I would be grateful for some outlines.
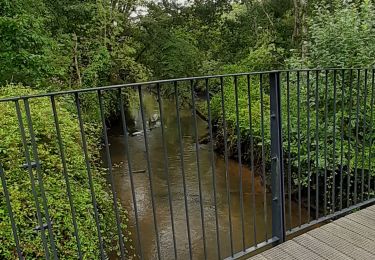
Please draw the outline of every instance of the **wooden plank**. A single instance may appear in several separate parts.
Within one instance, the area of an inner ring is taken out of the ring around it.
[[[360,215],[366,216],[370,218],[375,219],[375,212],[371,211],[368,209],[364,209],[362,210],[359,212],[357,212],[361,214]]]
[[[347,218],[343,218],[333,222],[337,225],[342,227],[346,229],[354,232],[371,240],[375,241],[375,231],[366,227],[361,224],[351,220]]]
[[[274,247],[262,253],[262,255],[268,259],[272,260],[273,259],[284,260],[295,259],[297,259],[283,250],[281,250],[281,248],[283,245],[282,243],[281,245]]]
[[[366,208],[367,209],[375,212],[375,205],[371,206]]]
[[[372,219],[361,215],[359,214],[352,214],[345,217],[353,221],[361,224],[369,228],[370,229],[375,230],[375,220]]]
[[[317,239],[330,246],[336,250],[352,258],[356,259],[373,260],[375,257],[375,255],[372,254],[361,248],[357,246],[353,243],[349,243],[349,242],[339,237],[335,236],[331,233],[327,231],[322,228],[318,228],[307,233]],[[354,237],[353,237],[351,242],[355,242]]]
[[[251,260],[269,260],[261,254],[258,254],[252,257],[251,256]]]
[[[365,211],[372,212],[370,213],[375,214],[375,208],[373,205],[372,207],[368,207],[361,210],[362,212],[362,210]]]
[[[290,240],[280,245],[280,249],[284,250],[285,251],[297,259],[312,260],[318,260],[322,259],[322,257],[310,250],[304,246],[301,245],[292,240]]]
[[[335,236],[339,237],[351,243],[355,242],[355,245],[371,253],[374,253],[375,243],[375,241],[369,239],[364,236],[357,233],[348,229],[347,230],[347,226],[343,227],[339,226],[334,222],[329,224],[328,224],[321,227],[321,229],[325,230],[329,232]]]
[[[293,239],[293,240],[302,246],[304,246],[308,248],[323,258],[329,260],[333,259],[342,260],[347,259],[351,259],[351,258],[323,242],[313,237],[308,234],[304,234],[302,235],[297,237]]]
[[[373,205],[339,219],[335,221],[308,232],[282,244],[266,251],[251,258],[253,260],[287,260],[291,259],[306,260],[317,260],[324,259],[329,260],[333,259],[342,260],[348,259],[369,260],[375,259],[375,205]]]

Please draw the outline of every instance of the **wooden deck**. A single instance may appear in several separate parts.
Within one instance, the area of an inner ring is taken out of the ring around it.
[[[375,260],[375,205],[341,218],[328,224],[322,226],[290,240],[284,243],[263,252],[249,259],[252,260],[264,260],[277,259],[275,260],[294,259],[308,260],[319,259],[325,259],[329,260],[333,259],[342,260],[348,259]]]

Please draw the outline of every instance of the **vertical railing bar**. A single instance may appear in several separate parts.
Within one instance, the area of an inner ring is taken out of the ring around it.
[[[13,213],[11,204],[10,197],[7,187],[6,179],[4,170],[2,165],[0,162],[0,176],[4,193],[4,196],[6,201],[7,209],[11,224],[12,231],[14,239],[16,245],[16,249],[18,257],[20,260],[24,259],[21,249],[19,241],[19,237],[18,237],[16,224]]]
[[[324,134],[324,210],[324,216],[328,215],[327,214],[327,138],[328,118],[328,77],[329,71],[327,70],[325,70],[325,105]]]
[[[318,94],[319,88],[319,70],[317,70],[316,73],[315,95],[315,106],[316,120],[315,118],[316,123],[316,127],[315,131],[316,131],[315,135],[316,147],[316,159],[315,157],[316,163],[316,179],[315,181],[316,185],[315,190],[316,188],[315,200],[316,206],[316,214],[315,218],[318,219],[319,217],[319,128],[319,92]]]
[[[340,146],[340,204],[339,208],[341,212],[343,205],[343,197],[342,199],[343,193],[343,173],[344,153],[344,110],[345,90],[344,92],[345,86],[345,71],[343,68],[342,72],[342,76],[341,93],[342,98],[341,101],[341,137]]]
[[[31,160],[29,152],[24,125],[20,107],[18,99],[15,103],[19,127],[20,132],[27,165],[27,167],[31,183],[32,191],[37,212],[37,218],[39,226],[39,227],[43,227],[44,226],[43,221],[43,217],[42,217],[40,205],[38,197],[36,188],[35,181],[31,164]],[[50,259],[50,255],[44,228],[40,228],[41,234],[41,236],[45,253],[46,259]]]
[[[127,158],[130,183],[132,196],[133,200],[133,204],[135,217],[135,222],[137,235],[137,239],[139,255],[141,259],[144,259],[141,242],[140,231],[138,213],[138,208],[136,198],[134,181],[130,154],[129,143],[128,135],[127,126],[124,108],[124,104],[122,96],[122,89],[120,88],[117,90],[119,91],[118,95],[119,99],[120,110],[122,126],[125,145],[125,151]]]
[[[298,149],[298,155],[297,159],[298,163],[298,211],[299,226],[300,228],[302,224],[301,209],[302,200],[301,202],[301,166],[300,151],[301,141],[300,130],[301,132],[300,125],[300,120],[301,122],[300,115],[300,73],[301,72],[297,71],[297,130],[298,146],[297,151]]]
[[[372,69],[372,81],[371,100],[370,111],[371,109],[370,116],[370,132],[369,137],[370,135],[369,144],[369,156],[368,154],[369,159],[368,163],[369,167],[368,174],[368,199],[370,199],[371,195],[371,172],[372,152],[372,146],[373,138],[372,140],[373,128],[373,115],[374,99],[375,91],[374,93],[375,87],[375,69]]]
[[[167,184],[168,196],[168,200],[171,220],[172,236],[173,243],[174,249],[174,254],[176,260],[177,258],[177,249],[175,233],[174,217],[172,201],[172,196],[170,184],[170,177],[168,160],[168,156],[166,140],[165,136],[164,119],[163,120],[164,113],[162,100],[160,90],[160,85],[158,82],[156,86],[157,90],[157,97],[160,115],[160,123],[162,139],[163,150],[164,168],[164,172],[166,176]]]
[[[51,220],[48,209],[48,204],[46,196],[43,182],[42,171],[40,165],[40,163],[37,149],[37,145],[31,117],[30,108],[29,104],[28,99],[24,99],[24,105],[26,114],[26,118],[28,126],[31,139],[31,143],[33,156],[36,163],[36,169],[39,187],[42,198],[42,203],[44,210],[45,217],[47,222],[48,232],[51,245],[51,249],[53,253],[54,257],[54,259],[58,259],[56,247],[54,239],[54,235],[52,229],[52,225]]]
[[[334,70],[333,83],[333,88],[334,86],[333,93],[333,101],[334,99],[333,106],[333,154],[332,173],[332,178],[333,176],[332,185],[332,203],[331,201],[332,207],[332,213],[336,212],[335,211],[335,204],[336,196],[335,198],[336,180],[336,109],[337,89],[337,70]]]
[[[251,179],[252,185],[251,183],[252,204],[252,210],[253,224],[254,246],[257,247],[257,239],[256,220],[256,216],[255,185],[255,177],[254,156],[254,147],[253,128],[252,115],[252,111],[251,104],[252,106],[251,91],[251,80],[250,75],[247,75],[247,81],[248,103],[249,117],[250,139],[250,147],[251,153],[250,157],[251,163]]]
[[[350,78],[349,97],[349,108],[348,137],[348,150],[347,161],[348,165],[347,174],[347,207],[351,206],[350,205],[350,192],[351,170],[350,166],[351,158],[351,124],[353,104],[353,71],[354,70],[350,69]]]
[[[270,91],[270,112],[271,146],[271,176],[272,198],[272,237],[277,237],[279,240],[275,243],[281,243],[285,241],[286,234],[285,229],[285,196],[284,191],[283,146],[282,129],[281,94],[280,72],[269,73]]]
[[[264,216],[265,236],[265,240],[267,243],[268,239],[268,233],[267,226],[268,228],[267,221],[268,218],[267,213],[267,184],[265,170],[265,149],[264,124],[264,108],[263,87],[263,74],[259,74],[259,78],[260,96],[261,116],[261,126],[262,146],[262,176],[264,184],[263,195],[263,204]]]
[[[97,230],[98,234],[99,246],[100,251],[101,259],[105,259],[105,256],[103,242],[101,234],[100,224],[97,203],[95,193],[92,176],[90,164],[90,161],[88,153],[86,136],[85,135],[84,125],[82,117],[80,105],[79,94],[75,92],[75,101],[77,112],[78,121],[80,129],[80,132],[82,144],[82,148],[84,155],[87,173],[88,175],[89,188],[90,188],[92,203],[93,203],[94,215]]]
[[[362,148],[362,162],[361,181],[361,202],[363,202],[364,198],[364,162],[365,158],[364,157],[365,153],[366,133],[366,118],[367,108],[366,110],[367,104],[367,85],[368,75],[368,71],[369,70],[365,69],[364,84],[364,102],[363,121]]]
[[[215,215],[216,235],[217,243],[218,259],[221,259],[220,242],[219,224],[218,219],[217,199],[216,186],[216,181],[214,157],[213,141],[212,124],[210,97],[208,79],[205,79],[206,93],[207,104],[208,114],[208,122],[210,141],[210,148],[211,162],[213,186],[213,193],[214,201]]]
[[[311,161],[310,163],[311,158],[310,151],[311,147],[310,128],[310,71],[307,71],[307,86],[306,90],[307,94],[307,160],[308,166],[307,164],[308,178],[308,185],[307,198],[308,202],[307,215],[307,222],[310,223],[310,217],[311,211],[310,206],[311,194],[311,183],[310,185],[311,179]]]
[[[202,183],[200,167],[199,142],[198,138],[197,121],[196,106],[195,102],[194,85],[194,81],[192,80],[190,81],[192,100],[193,119],[193,124],[195,140],[196,158],[197,168],[198,182],[198,186],[200,202],[200,213],[201,217],[202,235],[203,243],[204,255],[204,259],[207,259],[207,255],[206,236],[204,218],[204,210],[202,190]],[[228,168],[228,164],[227,166],[228,160],[226,151],[225,149],[226,167],[226,171]],[[226,128],[224,125],[224,136],[226,136]],[[231,216],[230,209],[230,201],[229,204],[229,217]],[[231,218],[230,220],[230,231],[231,229]],[[226,148],[226,142],[224,142]],[[232,250],[232,256],[233,254],[233,248]],[[225,116],[224,113],[223,111],[223,116]],[[226,137],[223,139],[226,140]],[[230,193],[228,196],[230,197]]]
[[[226,175],[225,173],[226,189],[227,195],[228,209],[229,231],[231,253],[232,258],[234,254],[233,241],[232,218],[231,209],[231,200],[230,187],[229,166],[228,157],[227,136],[227,132],[226,113],[224,99],[224,88],[223,77],[220,77],[220,82],[221,104],[223,125],[224,145],[224,151],[225,169]]]
[[[242,239],[242,243],[243,251],[247,250],[246,249],[245,238],[244,219],[244,215],[243,194],[243,179],[242,164],[241,143],[241,133],[239,125],[239,111],[238,90],[238,80],[237,76],[234,76],[235,99],[236,117],[236,121],[237,143],[237,151],[238,155],[239,171],[240,185],[239,189],[240,193],[240,211],[241,221]]]
[[[184,160],[184,156],[183,139],[181,127],[180,116],[180,110],[179,97],[177,85],[177,81],[174,82],[174,87],[176,107],[177,124],[179,140],[180,160],[181,171],[182,177],[183,189],[184,199],[185,209],[185,213],[187,228],[188,241],[190,258],[191,260],[193,256],[192,254],[191,233],[190,229],[189,212],[188,207],[186,181],[185,175]]]
[[[64,146],[61,134],[56,106],[55,98],[52,94],[50,97],[55,127],[56,133],[60,154],[61,161],[63,168],[63,174],[65,181],[66,186],[66,190],[68,197],[69,202],[72,216],[72,220],[74,229],[74,235],[76,239],[78,254],[78,258],[81,259],[83,258],[82,254],[81,245],[78,229],[76,217],[76,212],[73,201],[72,196],[68,174],[64,149]]]
[[[113,172],[112,165],[112,159],[110,153],[108,137],[106,122],[103,105],[103,98],[102,93],[99,89],[97,92],[99,104],[100,118],[102,126],[102,130],[104,141],[106,158],[108,170],[109,178],[113,200],[113,206],[115,213],[115,218],[117,227],[117,231],[119,239],[119,245],[121,257],[121,259],[125,259],[125,253],[123,237],[121,225],[121,221],[118,206],[118,200],[117,195],[114,184]]]
[[[337,105],[336,107],[337,91],[337,70],[334,70],[334,98],[333,124],[333,170],[332,174],[333,178],[332,193],[332,209],[334,213],[335,211],[335,202],[336,198],[335,194],[336,188],[336,143],[336,111]]]
[[[291,134],[290,136],[291,130],[290,109],[290,73],[288,70],[286,75],[287,79],[287,117],[288,145],[287,149],[288,153],[288,181],[288,199],[289,205],[288,209],[289,221],[289,230],[292,230],[292,192],[291,185],[292,181],[291,176],[291,166],[292,162],[291,153]]]
[[[153,215],[154,228],[156,240],[157,247],[157,251],[158,259],[161,259],[160,248],[159,234],[158,230],[155,203],[153,184],[153,178],[151,170],[151,166],[149,150],[148,139],[146,124],[145,119],[143,103],[142,86],[140,86],[142,85],[138,86],[138,90],[140,105],[141,115],[145,145],[146,152],[147,168],[149,178],[150,192],[151,196],[151,200]]]
[[[354,201],[353,199],[354,205],[357,204],[357,197],[358,173],[358,153],[359,147],[358,149],[359,141],[359,109],[360,95],[359,97],[360,89],[360,71],[358,68],[357,73],[357,87],[356,112],[356,135],[355,158],[355,163],[354,182]]]

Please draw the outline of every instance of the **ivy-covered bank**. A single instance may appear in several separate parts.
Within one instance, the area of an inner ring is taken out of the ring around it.
[[[77,258],[77,243],[74,233],[72,213],[67,194],[67,189],[54,122],[50,100],[47,98],[29,99],[42,176],[46,196],[48,203],[48,210],[53,226],[53,234],[57,252],[60,259],[72,259]],[[27,170],[22,167],[25,161],[24,151],[14,102],[2,102],[0,106],[1,125],[0,130],[0,161],[3,166],[6,180],[23,256],[27,259],[44,259],[44,251],[40,231],[34,231],[38,225],[36,205],[32,191],[30,178]],[[81,142],[79,125],[76,116],[69,112],[71,102],[64,99],[56,98],[56,106],[66,159],[67,171],[76,218],[81,248],[84,259],[97,259],[100,253],[92,200]],[[93,182],[98,208],[101,232],[105,247],[105,252],[109,253],[118,246],[118,237],[116,228],[112,197],[105,177],[106,171],[100,167],[99,156],[100,149],[99,145],[100,129],[96,125],[86,123],[85,127],[91,164]],[[0,259],[16,259],[15,242],[13,237],[3,189],[0,189]],[[28,88],[13,85],[0,88],[0,97],[34,94],[36,92]],[[120,206],[123,234],[128,234],[127,229],[127,213]],[[45,218],[40,187],[36,180],[36,189],[42,214]],[[124,239],[129,257],[133,254],[127,235]],[[27,130],[27,124],[23,102],[20,102],[23,122]],[[30,132],[26,130],[27,140],[30,140]],[[37,180],[37,172],[33,170],[34,179]]]

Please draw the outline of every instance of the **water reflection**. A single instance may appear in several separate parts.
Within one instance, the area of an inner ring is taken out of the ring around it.
[[[180,109],[181,124],[183,140],[183,156],[186,179],[187,201],[188,205],[193,259],[204,259],[204,254],[200,204],[202,200],[204,211],[204,224],[208,259],[217,259],[217,251],[215,216],[212,175],[213,171],[216,176],[217,205],[219,228],[221,257],[228,257],[231,253],[228,202],[227,198],[225,160],[222,156],[215,154],[214,158],[214,172],[212,166],[209,145],[199,145],[199,160],[202,190],[202,199],[199,195],[193,116],[190,109]],[[159,113],[157,100],[151,94],[144,94],[145,112],[148,128],[153,128],[147,131],[149,143],[149,157],[151,164],[151,173],[153,177],[153,187],[161,254],[162,259],[174,259],[174,250],[171,221],[168,197],[167,176],[164,170],[163,144],[160,126],[158,122]],[[157,259],[157,251],[149,179],[147,169],[147,157],[142,130],[142,121],[139,109],[135,109],[132,114],[135,120],[135,129],[140,132],[129,138],[129,148],[135,186],[136,201],[138,209],[142,249],[145,259]],[[170,177],[174,223],[178,257],[182,259],[189,259],[189,251],[180,156],[175,101],[163,100],[164,115],[163,119],[164,123],[168,164],[168,172]],[[242,171],[243,177],[242,181],[243,189],[245,239],[246,247],[254,246],[254,230],[253,213],[255,208],[256,236],[257,243],[264,241],[267,232],[269,239],[271,232],[271,220],[270,195],[267,193],[267,219],[265,219],[263,187],[260,179],[256,174],[254,183],[255,191],[255,206],[253,203],[251,190],[252,180],[252,174],[248,168],[243,166]],[[128,172],[127,157],[125,153],[125,144],[120,125],[114,125],[110,132],[111,154],[114,166],[115,188],[121,201],[129,212],[130,226],[134,242],[136,234],[133,203]],[[239,164],[235,161],[230,159],[228,168],[233,238],[233,249],[235,253],[242,250],[242,228],[240,205],[240,191]],[[200,137],[207,133],[207,123],[198,118],[198,131]]]

